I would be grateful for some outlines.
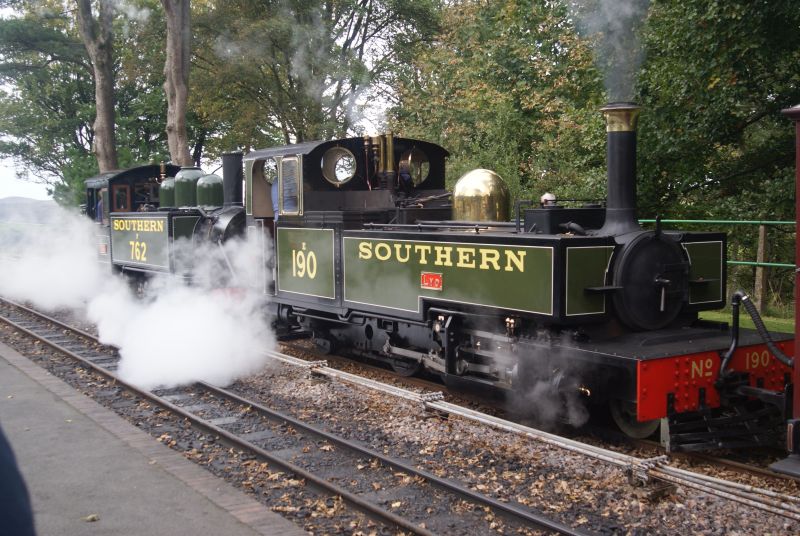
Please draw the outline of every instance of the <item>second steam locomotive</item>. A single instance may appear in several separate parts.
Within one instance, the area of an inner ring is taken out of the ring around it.
[[[262,237],[275,254],[264,257],[263,288],[271,315],[285,328],[306,331],[320,348],[358,354],[382,361],[404,375],[426,370],[466,389],[492,388],[524,397],[533,390],[554,400],[577,399],[608,406],[615,421],[629,436],[646,437],[661,427],[662,440],[674,451],[775,443],[788,414],[793,345],[791,337],[700,320],[699,311],[722,308],[726,301],[726,234],[641,228],[636,217],[636,127],[639,108],[626,102],[603,107],[607,121],[608,195],[606,205],[565,208],[548,195],[534,208],[518,202],[511,219],[507,186],[493,171],[475,170],[460,179],[451,193],[445,190],[446,149],[431,143],[389,135],[297,144],[223,156],[223,179],[194,169],[151,171],[148,176],[107,176],[87,181],[89,206],[103,229],[105,250],[114,269],[136,277],[185,270],[173,247],[182,236],[193,243],[219,244],[246,233]],[[129,196],[144,184],[151,198],[137,204]],[[736,293],[734,303],[749,306],[747,297]]]

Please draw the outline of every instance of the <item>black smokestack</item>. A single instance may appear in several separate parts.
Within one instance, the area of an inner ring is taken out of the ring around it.
[[[606,115],[607,127],[607,196],[605,224],[598,234],[619,235],[641,229],[636,216],[636,128],[640,108],[632,103],[625,102],[621,103],[610,103],[600,110]]]
[[[238,206],[242,206],[243,194],[242,184],[243,178],[243,170],[242,166],[243,158],[243,153],[239,152],[231,152],[222,155],[223,191],[223,207]]]

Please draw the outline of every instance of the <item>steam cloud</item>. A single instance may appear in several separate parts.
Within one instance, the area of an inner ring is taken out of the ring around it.
[[[537,427],[544,429],[554,428],[563,422],[575,427],[580,427],[588,421],[590,414],[585,402],[579,393],[577,379],[581,377],[581,371],[568,367],[566,362],[557,358],[557,353],[561,351],[558,346],[550,346],[536,351],[528,358],[531,363],[540,363],[541,370],[532,371],[538,379],[527,389],[517,392],[512,399],[512,407],[517,411],[535,420]],[[552,363],[559,363],[560,369],[554,371]]]
[[[32,225],[13,238],[13,252],[18,258],[0,257],[0,293],[14,299],[29,302],[48,311],[59,308],[86,309],[87,318],[97,324],[100,341],[118,346],[121,357],[118,372],[126,380],[146,388],[167,387],[199,381],[225,385],[237,378],[258,371],[269,361],[262,350],[274,345],[274,336],[268,326],[262,300],[263,279],[260,242],[254,238],[227,243],[224,252],[218,246],[203,248],[196,257],[202,260],[194,267],[197,275],[190,286],[181,277],[163,276],[152,280],[143,299],[135,298],[127,282],[111,274],[108,266],[97,261],[95,238],[98,228],[85,217],[58,209],[53,219],[44,226]],[[212,289],[220,282],[245,290],[234,294]],[[186,258],[191,244],[186,241],[175,244],[179,255]],[[0,236],[0,246],[5,235],[7,245],[11,244],[8,232]]]
[[[132,3],[125,0],[116,0],[112,2],[112,4],[115,10],[126,17],[127,19],[141,23],[147,23],[152,12],[150,8],[146,7],[140,7]]]
[[[596,60],[605,77],[605,84],[610,102],[632,101],[638,70],[645,56],[637,35],[648,11],[649,0],[573,0],[571,7],[579,22],[578,27],[580,33],[592,37],[597,41]]]

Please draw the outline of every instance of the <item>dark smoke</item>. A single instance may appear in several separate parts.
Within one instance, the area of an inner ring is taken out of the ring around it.
[[[646,17],[649,6],[649,0],[573,0],[571,4],[572,10],[578,21],[578,28],[580,33],[596,42],[596,60],[599,68],[604,72],[605,84],[609,102],[629,101],[633,100],[638,70],[644,58],[644,52],[640,43],[638,33]]]

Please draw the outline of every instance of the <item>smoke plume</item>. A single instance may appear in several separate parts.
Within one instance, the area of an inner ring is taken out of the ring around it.
[[[263,300],[263,245],[257,237],[227,243],[224,249],[217,245],[202,247],[192,255],[195,276],[189,284],[185,278],[165,275],[151,280],[141,297],[134,296],[128,281],[113,275],[109,266],[98,261],[95,235],[101,229],[85,217],[59,210],[47,225],[16,230],[17,258],[0,258],[0,294],[49,310],[64,308],[84,310],[88,319],[97,325],[100,341],[118,346],[121,359],[118,372],[126,380],[146,388],[169,387],[201,380],[220,385],[228,384],[238,377],[256,372],[268,362],[263,350],[274,345],[274,336],[268,326]],[[192,244],[186,240],[175,245],[177,255],[187,258]],[[237,288],[234,292],[218,289],[220,284]]]
[[[646,16],[650,0],[573,0],[571,8],[578,21],[579,32],[595,41],[597,45],[595,53],[597,64],[604,73],[605,84],[610,102],[632,101],[638,71],[644,58],[644,52],[637,34]]]

